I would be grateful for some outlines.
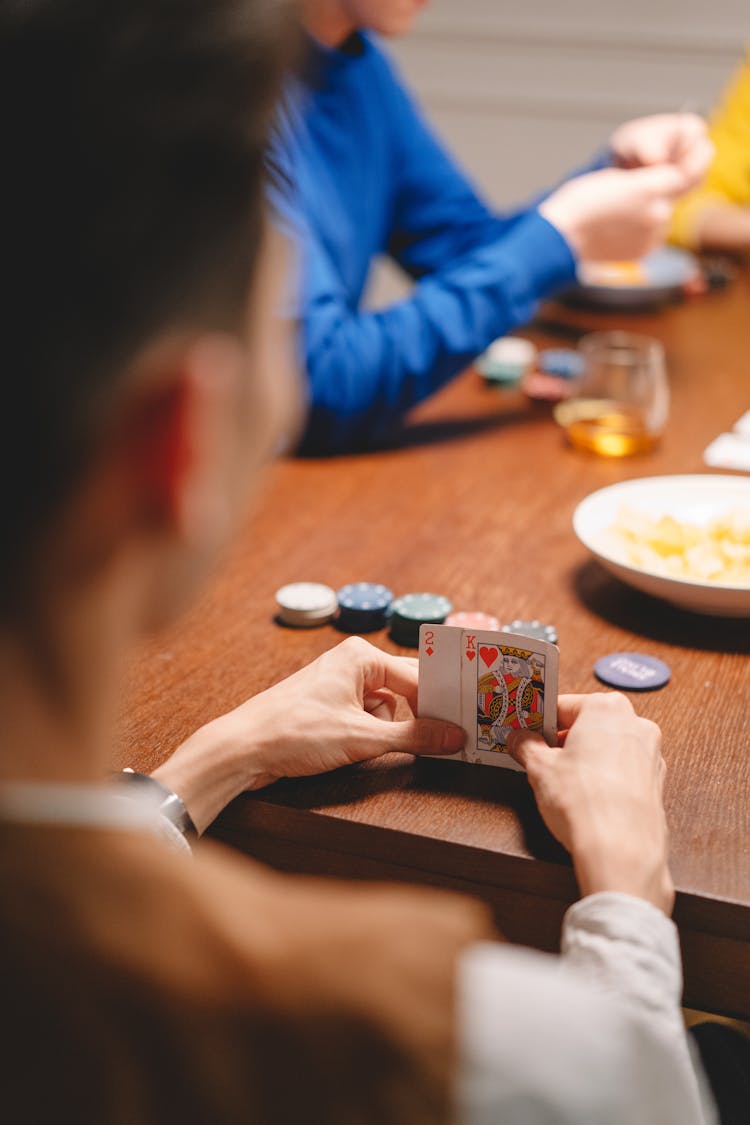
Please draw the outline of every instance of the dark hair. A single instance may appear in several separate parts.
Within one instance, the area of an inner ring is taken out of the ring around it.
[[[0,348],[2,399],[0,405],[0,613],[7,608],[34,543],[89,458],[98,424],[126,364],[151,338],[172,327],[227,327],[239,318],[261,237],[264,148],[289,46],[288,0],[0,0],[0,270],[3,276]]]

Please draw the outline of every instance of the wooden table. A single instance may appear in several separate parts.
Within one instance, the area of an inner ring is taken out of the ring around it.
[[[667,661],[674,676],[665,690],[637,697],[637,708],[662,725],[669,768],[666,792],[686,975],[686,1004],[749,1018],[750,1000],[750,623],[689,616],[620,585],[587,556],[570,529],[573,507],[590,491],[623,478],[702,470],[703,447],[750,406],[750,278],[743,273],[728,290],[649,314],[629,316],[546,310],[586,329],[621,325],[660,337],[666,343],[673,395],[670,426],[658,451],[622,462],[596,459],[567,448],[547,406],[530,405],[517,393],[490,391],[471,370],[417,412],[399,448],[355,457],[280,463],[270,471],[258,506],[213,588],[177,630],[147,646],[131,669],[121,748],[122,759],[139,769],[153,769],[192,729],[296,669],[341,639],[332,627],[296,632],[273,623],[275,589],[287,580],[319,580],[335,587],[361,579],[384,582],[398,593],[428,589],[448,595],[457,608],[482,609],[505,619],[536,617],[556,624],[560,635],[562,691],[594,691],[593,663],[599,655],[622,649],[648,651]],[[235,802],[216,823],[215,835],[280,868],[358,878],[392,878],[465,890],[489,902],[505,935],[515,940],[554,950],[563,912],[577,894],[569,861],[541,824],[525,778],[509,771],[391,755],[375,763],[296,783],[286,782]],[[385,632],[373,642],[395,652]],[[541,344],[565,342],[533,331]]]

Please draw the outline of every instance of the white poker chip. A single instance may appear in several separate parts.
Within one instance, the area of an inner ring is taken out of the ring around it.
[[[337,593],[331,588],[321,583],[302,582],[285,585],[276,592],[276,600],[278,608],[278,619],[284,624],[299,627],[309,627],[325,624],[333,618],[338,606]]]
[[[524,367],[528,367],[535,361],[537,353],[534,345],[528,340],[524,338],[511,336],[506,336],[497,339],[490,345],[485,354],[489,361],[503,364],[508,363]]]
[[[531,342],[523,338],[506,336],[495,340],[477,360],[477,368],[487,382],[510,386],[515,385],[532,367],[536,359],[536,348]]]

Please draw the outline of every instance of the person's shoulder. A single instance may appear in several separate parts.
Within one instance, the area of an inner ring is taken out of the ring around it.
[[[2,972],[9,1019],[51,1029],[47,1037],[32,1034],[17,1043],[12,1064],[17,1075],[39,1068],[53,1076],[61,1069],[83,1089],[86,1066],[99,1076],[98,1117],[75,1117],[81,1122],[108,1120],[107,1101],[118,1079],[116,1059],[128,1058],[132,1088],[141,1087],[144,1102],[155,1105],[165,1090],[164,1063],[180,1064],[180,1108],[199,1102],[211,1108],[200,1120],[235,1120],[216,1110],[230,1089],[262,1117],[267,1097],[288,1099],[287,1111],[273,1119],[301,1120],[309,1103],[321,1106],[321,1121],[426,1120],[425,1106],[448,1103],[454,1046],[454,970],[460,949],[491,932],[484,908],[454,896],[410,888],[361,886],[279,874],[211,841],[198,841],[192,859],[174,854],[155,837],[119,832],[79,830],[34,833],[33,840],[10,840],[0,850],[0,922],[8,952]],[[296,1083],[284,1084],[284,1068],[294,1059]]]

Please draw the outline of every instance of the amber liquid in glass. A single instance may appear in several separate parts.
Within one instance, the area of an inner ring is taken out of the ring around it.
[[[635,406],[622,404],[615,401],[596,399],[580,399],[560,404],[560,420],[572,445],[579,449],[610,457],[620,457],[649,451],[656,444],[659,435],[649,429],[644,411]]]

